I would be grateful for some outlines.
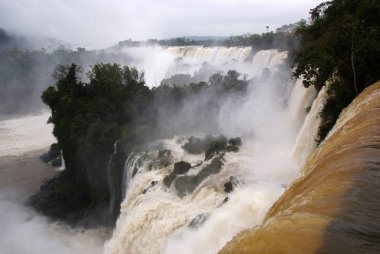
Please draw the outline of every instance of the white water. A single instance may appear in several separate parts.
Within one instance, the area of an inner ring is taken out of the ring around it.
[[[295,86],[291,83],[273,79],[272,82],[264,82],[249,88],[249,95],[245,101],[228,100],[220,111],[220,130],[230,137],[239,136],[243,137],[243,146],[238,153],[226,153],[223,169],[219,174],[209,176],[190,194],[182,198],[178,197],[174,187],[168,188],[163,184],[163,178],[173,170],[173,165],[149,171],[147,167],[151,158],[157,156],[157,150],[150,151],[150,159],[145,159],[146,163],[136,163],[142,155],[131,156],[126,167],[126,195],[121,207],[121,213],[112,237],[105,247],[105,253],[115,254],[120,253],[215,253],[219,250],[240,231],[260,224],[268,210],[299,172],[297,161],[293,160],[292,153],[300,139],[295,140],[306,115],[305,107],[309,107],[315,95],[315,90],[300,88],[299,81]],[[195,47],[183,48],[168,48],[167,51],[174,51],[183,58],[204,59],[220,63],[231,58],[232,53],[240,62],[240,66],[250,66],[249,74],[254,77],[267,67],[274,73],[288,54],[279,52],[273,50],[261,51],[254,55],[251,62],[246,63],[248,50],[243,48],[238,49],[232,48],[226,50]],[[184,160],[195,166],[204,159],[204,155],[197,156],[186,153],[181,147],[184,139],[160,140],[160,147],[171,150],[173,162]],[[224,184],[233,175],[238,183],[231,194],[224,193]],[[189,224],[196,216],[208,214],[207,220],[197,228],[190,228]],[[195,174],[200,171],[201,165],[190,170],[187,174]],[[131,171],[138,166],[138,172],[132,180]],[[227,196],[229,201],[222,204]],[[309,116],[315,119],[315,115]],[[222,56],[217,55],[222,52]]]
[[[303,125],[298,135],[296,140],[296,144],[293,149],[292,153],[295,160],[300,166],[303,166],[310,154],[317,148],[317,144],[316,140],[318,136],[318,129],[320,122],[319,114],[323,108],[325,104],[327,95],[327,88],[325,85],[318,94],[317,98],[313,102],[309,113],[306,117],[304,121]]]
[[[160,85],[161,80],[168,78],[176,74],[188,74],[192,75],[200,71],[205,62],[209,64],[210,70],[207,70],[202,81],[208,81],[208,76],[218,71],[225,72],[229,70],[234,70],[247,75],[247,78],[252,78],[260,74],[265,67],[274,72],[278,66],[287,56],[287,52],[278,52],[278,50],[266,50],[260,51],[254,54],[251,47],[206,47],[196,46],[166,47],[154,46],[152,47],[143,47],[125,48],[121,51],[132,59],[130,63],[145,72],[145,78],[147,85],[151,87]]]
[[[30,115],[25,117],[12,119],[3,121],[0,122],[1,141],[0,144],[0,156],[11,156],[22,155],[23,153],[48,147],[56,141],[52,134],[52,125],[47,125],[46,123],[50,115],[50,114],[46,112],[39,115]]]
[[[238,153],[228,153],[225,157],[224,167],[218,175],[210,176],[201,183],[193,193],[182,198],[178,197],[174,188],[168,188],[162,184],[162,179],[173,170],[173,165],[148,171],[149,159],[142,160],[143,163],[137,163],[140,153],[129,158],[131,165],[125,173],[125,198],[121,206],[121,214],[112,237],[105,246],[103,253],[215,253],[236,234],[242,230],[259,225],[270,207],[299,173],[299,159],[293,159],[293,153],[303,146],[317,126],[316,117],[321,99],[316,100],[307,116],[305,110],[311,103],[316,91],[302,88],[298,82],[294,87],[292,82],[273,79],[250,88],[246,100],[237,102],[232,98],[226,101],[219,114],[219,129],[229,137],[242,136],[243,146]],[[97,231],[84,232],[72,231],[50,223],[24,206],[20,200],[16,200],[1,188],[0,205],[1,224],[4,228],[0,238],[3,253],[96,253],[101,252],[102,239]],[[141,66],[154,72],[147,72],[147,79],[153,84],[158,84],[160,80],[170,74],[183,72],[191,74],[199,69],[205,59],[215,65],[222,65],[221,70],[237,69],[253,78],[258,76],[266,67],[275,74],[288,54],[274,50],[261,51],[256,54],[249,48],[227,48],[177,47],[168,49],[157,48],[134,50],[137,67]],[[46,127],[47,115],[28,117],[22,120],[11,120],[0,123],[0,131],[3,136],[0,146],[0,155],[12,155],[19,156],[29,151],[48,147],[54,140],[51,135],[51,127]],[[175,139],[161,141],[161,146],[172,151],[172,162],[184,160],[196,166],[205,156],[189,155],[180,147],[184,140],[177,143]],[[224,184],[232,175],[236,178],[235,190],[228,194],[224,192]],[[207,220],[196,228],[189,228],[190,223],[196,216],[208,214]],[[182,69],[173,65],[173,60],[180,55],[188,66]],[[308,155],[310,149],[302,149],[295,153],[305,159]],[[190,169],[189,174],[195,174],[201,170],[202,166]],[[132,180],[131,174],[134,167],[138,167],[138,172]],[[157,155],[157,150],[149,153],[153,157]],[[153,187],[151,181],[158,181]],[[227,196],[229,201],[222,204]]]

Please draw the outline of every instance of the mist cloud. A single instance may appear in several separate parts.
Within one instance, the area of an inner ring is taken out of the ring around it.
[[[265,31],[267,25],[274,29],[284,24],[293,23],[303,18],[307,18],[309,9],[318,4],[321,0],[304,1],[298,0],[294,1],[266,0],[253,1],[245,0],[162,0],[110,0],[106,1],[98,0],[57,0],[53,1],[45,0],[20,0],[14,1],[0,0],[0,23],[3,28],[16,33],[32,36],[60,39],[78,45],[89,47],[105,47],[129,38],[144,40],[150,38],[167,38],[186,35],[212,35],[225,36],[249,33],[260,33]]]

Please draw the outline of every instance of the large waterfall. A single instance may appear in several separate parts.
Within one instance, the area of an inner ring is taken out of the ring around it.
[[[126,48],[122,49],[122,53],[127,55],[131,59],[128,64],[134,65],[139,69],[145,71],[145,78],[149,86],[154,86],[159,85],[162,80],[170,77],[176,74],[180,74],[199,75],[198,81],[208,81],[208,76],[218,71],[236,70],[246,75],[250,78],[260,75],[263,69],[267,68],[271,70],[275,69],[287,56],[287,51],[279,52],[276,50],[264,50],[256,52],[250,47],[210,47],[194,46],[172,47],[162,47],[157,46],[153,47],[146,47]]]
[[[216,253],[239,232],[260,225],[271,206],[284,192],[295,178],[300,175],[300,166],[308,155],[315,148],[315,144],[305,144],[304,136],[314,131],[315,125],[309,122],[314,122],[324,98],[320,98],[312,104],[316,93],[312,88],[306,89],[301,86],[300,81],[281,79],[287,53],[274,50],[265,50],[254,53],[251,48],[168,47],[164,49],[150,48],[156,55],[165,56],[166,63],[152,68],[157,73],[148,75],[148,80],[158,80],[174,74],[196,72],[207,62],[212,65],[219,66],[221,70],[236,69],[253,80],[243,101],[227,100],[218,113],[219,125],[217,130],[231,138],[238,136],[242,138],[243,144],[238,151],[224,152],[206,161],[204,154],[191,154],[183,149],[189,137],[177,136],[172,139],[160,140],[147,144],[143,152],[136,152],[129,155],[125,165],[124,180],[124,199],[121,205],[121,213],[112,237],[106,244],[104,253]],[[174,163],[182,161],[190,163],[191,167],[187,172],[183,172],[169,184],[165,184],[165,179],[175,171]],[[267,79],[260,78],[268,69],[271,77]],[[143,48],[138,52],[130,53],[141,59]],[[200,180],[200,176],[211,170],[216,170]],[[293,152],[302,149],[298,153],[300,158],[294,159]],[[155,57],[152,57],[149,66],[155,65]],[[304,127],[305,117],[309,119]],[[200,136],[215,133],[201,133]],[[139,61],[143,66],[145,61]]]
[[[378,204],[380,184],[379,180],[380,150],[380,81],[363,91],[341,114],[336,125],[330,132],[327,138],[315,152],[308,159],[303,170],[303,176],[293,184],[269,211],[262,226],[242,233],[237,236],[225,247],[221,253],[245,253],[249,254],[260,253],[287,253],[291,254],[308,253],[380,253],[379,237],[380,231],[378,216],[380,209]]]

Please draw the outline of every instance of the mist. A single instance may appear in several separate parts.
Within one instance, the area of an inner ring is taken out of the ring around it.
[[[83,46],[91,49],[108,47],[119,41],[131,38],[138,40],[145,40],[151,38],[170,38],[188,35],[205,35],[226,36],[250,33],[259,33],[266,32],[266,25],[273,29],[287,23],[293,23],[308,16],[308,10],[320,2],[316,0],[304,2],[299,0],[288,2],[276,0],[267,1],[229,0],[218,1],[214,0],[204,1],[195,1],[185,0],[177,1],[169,0],[159,1],[147,0],[141,1],[135,0],[126,2],[121,0],[103,1],[98,0],[94,1],[87,0],[78,2],[73,0],[45,1],[41,0],[21,0],[16,2],[0,0],[0,23],[4,29],[30,37],[45,38],[53,38],[68,42],[76,47]]]
[[[297,115],[289,111],[295,81],[290,78],[291,69],[286,50],[236,45],[225,47],[217,44],[213,47],[153,45],[125,46],[116,42],[132,38],[136,40],[171,38],[185,35],[220,36],[269,32],[284,24],[292,23],[307,16],[307,10],[316,3],[269,1],[228,0],[218,1],[140,1],[75,1],[71,0],[45,1],[40,0],[11,2],[0,0],[0,25],[5,29],[0,31],[0,132],[3,142],[0,147],[1,167],[4,178],[0,187],[0,224],[4,227],[0,237],[0,244],[4,253],[118,253],[121,249],[133,253],[214,253],[240,231],[260,224],[269,208],[297,175],[299,168],[290,156],[305,113]],[[192,191],[181,198],[175,186],[163,186],[163,179],[173,170],[173,165],[157,170],[149,169],[149,156],[159,151],[144,151],[145,155],[130,153],[123,169],[128,169],[128,160],[142,161],[136,168],[136,177],[131,177],[132,172],[123,172],[123,178],[117,181],[129,181],[124,193],[117,225],[111,237],[106,229],[75,229],[52,221],[34,211],[25,203],[46,180],[57,174],[51,167],[41,165],[37,158],[54,140],[49,129],[42,127],[49,115],[40,98],[42,92],[57,81],[53,76],[56,66],[74,63],[81,67],[80,79],[86,83],[91,66],[101,63],[114,63],[135,67],[144,74],[145,83],[155,97],[146,113],[154,116],[156,140],[152,142],[162,149],[170,150],[172,163],[187,160],[193,169],[186,177],[193,177],[211,164],[202,154],[189,154],[182,148],[189,136],[224,135],[228,138],[242,138],[243,144],[237,151],[225,153],[219,157],[223,169],[220,173],[208,176]],[[190,222],[200,214],[207,219],[195,229],[189,227]],[[234,181],[234,192],[229,194],[223,188],[224,184]],[[22,115],[21,122],[6,119]],[[23,115],[46,112],[38,116]],[[15,168],[22,171],[11,171]]]

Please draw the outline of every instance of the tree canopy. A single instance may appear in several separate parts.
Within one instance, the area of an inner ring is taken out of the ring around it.
[[[297,28],[296,33],[301,36],[301,47],[296,51],[294,76],[303,79],[304,87],[313,86],[318,90],[329,83],[328,90],[329,97],[321,113],[322,122],[319,131],[319,141],[323,140],[336,121],[342,109],[348,105],[358,93],[368,86],[380,79],[380,15],[380,2],[372,0],[334,0],[321,3],[310,11],[311,23],[302,25]]]
[[[380,5],[379,1],[367,0],[335,0],[321,3],[310,11],[311,19],[311,24],[300,26],[296,32],[302,36],[302,42],[295,59],[295,68],[294,75],[297,77],[302,77],[305,86],[314,85],[318,90],[325,85],[329,78],[334,77],[345,85],[349,89],[353,89],[356,94],[369,85],[380,79],[380,72],[378,71],[380,66],[380,15]]]

